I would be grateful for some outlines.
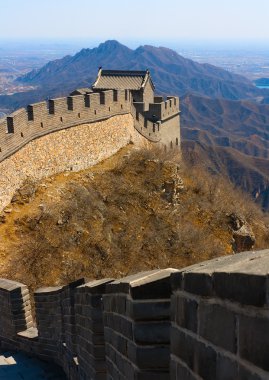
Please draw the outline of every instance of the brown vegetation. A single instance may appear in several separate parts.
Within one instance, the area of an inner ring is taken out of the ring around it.
[[[2,217],[0,251],[0,276],[19,280],[29,285],[32,289],[40,286],[61,284],[82,276],[88,278],[119,277],[146,269],[169,267],[182,267],[221,255],[231,254],[235,247],[232,222],[244,224],[255,235],[256,243],[255,248],[262,248],[268,246],[269,242],[265,216],[252,201],[223,179],[211,176],[199,167],[192,167],[182,163],[178,154],[169,154],[156,150],[136,150],[130,145],[111,158],[93,167],[79,173],[70,172],[51,177],[35,185],[29,181],[18,192]]]
[[[197,153],[200,159],[201,154],[206,165],[219,174],[227,176],[231,182],[245,191],[252,195],[256,202],[260,204],[264,210],[269,211],[269,146],[268,142],[269,136],[268,132],[269,116],[269,105],[244,100],[236,101],[221,99],[214,99],[193,95],[189,95],[181,99],[181,108],[182,112],[181,125],[182,146],[184,153],[192,154],[194,160]]]

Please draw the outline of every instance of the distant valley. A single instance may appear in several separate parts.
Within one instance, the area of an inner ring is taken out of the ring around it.
[[[181,96],[183,151],[190,161],[202,160],[205,166],[215,173],[221,173],[228,176],[232,182],[251,193],[256,200],[263,206],[265,210],[269,210],[269,90],[257,88],[251,81],[242,76],[234,74],[209,64],[201,64],[185,58],[179,55],[173,50],[161,47],[143,46],[133,50],[115,41],[108,41],[93,49],[84,49],[75,55],[66,57],[49,62],[40,69],[36,69],[16,80],[18,85],[37,87],[36,89],[25,93],[19,93],[9,96],[0,96],[0,109],[12,110],[46,98],[64,95],[78,87],[90,86],[95,77],[99,66],[113,69],[149,69],[155,83],[157,92],[164,95],[175,94]]]

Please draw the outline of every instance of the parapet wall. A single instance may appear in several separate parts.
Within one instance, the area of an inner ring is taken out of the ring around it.
[[[174,117],[167,123],[171,126],[162,125],[162,121],[152,121],[147,119],[147,114],[134,106],[130,91],[109,90],[100,92],[95,92],[84,95],[77,95],[54,99],[30,105],[25,109],[17,110],[0,123],[0,212],[10,202],[14,193],[28,177],[38,180],[53,174],[69,170],[77,171],[87,168],[112,155],[131,141],[140,146],[147,146],[151,144],[173,140],[174,146],[178,145],[180,132],[178,113],[174,107],[179,107],[178,98],[173,98],[169,112],[174,113]],[[166,103],[162,102],[156,105],[160,108],[165,108]]]
[[[43,288],[34,293],[37,327],[34,327],[29,302],[29,292],[25,285],[2,279],[0,283],[0,346],[1,350],[18,349],[47,360],[56,362],[64,368],[68,379],[75,380],[97,379],[186,380],[264,380],[269,378],[269,301],[268,296],[269,250],[244,253],[213,260],[180,270],[170,269],[156,270],[137,274],[115,281],[111,279],[97,280],[85,284],[83,279],[63,287]]]
[[[139,146],[146,146],[151,143],[137,132],[133,125],[133,117],[129,114],[115,116],[99,122],[80,125],[75,127],[61,130],[41,137],[30,142],[11,156],[0,163],[0,210],[4,208],[11,200],[16,189],[20,188],[24,181],[29,177],[36,181],[54,174],[66,171],[78,171],[89,167],[114,154],[121,148],[125,146],[131,141]]]
[[[25,145],[31,141],[46,134],[86,123],[96,122],[117,115],[130,113],[130,101],[126,99],[124,91],[117,91],[116,97],[112,98],[114,93],[112,90],[101,93],[93,93],[85,95],[78,95],[55,99],[30,105],[25,109],[18,110],[7,117],[0,125],[0,161],[8,157]]]
[[[269,250],[257,252],[247,252],[213,260],[190,267],[179,273],[172,276],[171,280],[173,291],[171,302],[171,379],[238,379],[242,380],[269,379],[269,282]]]
[[[140,133],[150,141],[155,142],[160,142],[160,137],[157,123],[148,121],[148,126],[146,120],[146,115],[136,109],[133,105],[131,93],[125,90],[106,90],[108,91],[95,92],[84,95],[78,95],[48,100],[30,105],[26,109],[22,108],[11,114],[0,123],[0,162],[20,149],[29,142],[35,139],[50,133],[78,125],[95,122],[109,118],[113,116],[129,113],[135,118],[134,126],[137,130]],[[165,119],[168,114],[175,114],[179,107],[178,98],[174,97],[165,102],[150,105],[160,118],[155,121]]]

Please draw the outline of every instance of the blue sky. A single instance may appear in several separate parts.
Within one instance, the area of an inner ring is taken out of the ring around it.
[[[44,0],[0,0],[0,39],[19,38],[53,38],[57,39],[84,38],[100,41],[107,39],[117,39],[123,42],[132,41],[142,41],[193,40],[221,40],[269,41],[269,28],[268,24],[269,6],[269,0],[161,0]]]

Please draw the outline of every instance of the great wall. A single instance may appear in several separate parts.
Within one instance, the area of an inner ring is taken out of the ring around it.
[[[6,279],[0,279],[0,350],[20,351],[61,366],[69,380],[152,380],[269,380],[269,249],[223,257],[182,269],[160,269],[141,273],[120,279],[103,279],[86,282],[83,278],[64,286],[37,289],[34,295],[34,304],[31,305],[29,290],[26,285]],[[144,71],[141,89],[105,89],[94,86],[90,91],[79,89],[66,98],[54,99],[31,105],[12,114],[0,123],[0,167],[1,173],[0,188],[1,210],[7,205],[15,191],[28,176],[37,179],[65,170],[81,170],[109,156],[131,141],[140,146],[159,143],[169,147],[180,146],[179,111],[179,99],[171,96],[165,101],[160,97],[154,97],[153,88],[147,88],[149,73]],[[99,80],[102,74],[99,70]]]
[[[269,291],[268,272],[269,250],[255,252],[248,252],[216,259],[179,270],[172,268],[141,273],[117,280],[110,279],[96,280],[84,284],[84,278],[65,286],[38,289],[34,294],[36,326],[35,328],[31,310],[29,292],[25,285],[12,281],[1,279],[0,284],[0,350],[20,350],[45,360],[54,362],[63,368],[69,380],[117,379],[166,380],[170,379],[187,380],[207,379],[212,380],[236,379],[249,380],[269,380],[268,348],[269,344]]]
[[[168,97],[166,101],[161,97],[154,97],[154,90],[146,80],[144,89],[143,84],[135,90],[125,89],[110,89],[106,90],[94,89],[89,89],[82,94],[78,91],[74,91],[74,95],[57,99],[53,99],[30,105],[25,109],[19,109],[0,122],[0,211],[10,202],[15,190],[19,188],[26,179],[30,177],[36,180],[61,172],[69,170],[82,170],[110,156],[132,141],[139,146],[147,146],[151,144],[161,143],[169,147],[180,147],[179,101],[178,97]],[[132,72],[137,73],[141,81],[147,77],[149,82],[149,72]],[[118,72],[123,75],[127,72]]]

